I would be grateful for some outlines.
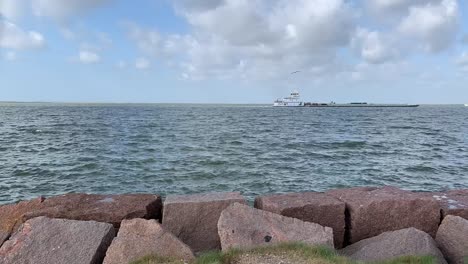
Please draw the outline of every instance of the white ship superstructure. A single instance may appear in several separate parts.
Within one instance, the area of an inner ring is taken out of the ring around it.
[[[300,100],[300,96],[298,91],[293,91],[290,95],[289,97],[286,97],[282,99],[278,99],[274,102],[273,106],[278,107],[300,107],[304,106],[304,103]]]

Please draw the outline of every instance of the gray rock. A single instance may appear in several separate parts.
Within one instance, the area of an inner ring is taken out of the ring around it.
[[[378,236],[362,240],[341,250],[340,253],[355,260],[371,262],[388,260],[405,256],[432,256],[436,258],[438,262],[443,264],[446,263],[433,238],[429,234],[414,228],[409,228],[396,231],[386,232]]]
[[[225,251],[232,248],[249,248],[257,246],[268,245],[283,242],[303,242],[312,245],[321,245],[333,247],[333,230],[328,227],[324,227],[318,224],[302,221],[298,219],[282,216],[274,213],[252,208],[246,205],[236,203],[230,206],[222,212],[218,224],[219,236],[221,240],[222,250]]]
[[[299,219],[303,221],[311,222],[319,224],[323,226],[331,227],[333,229],[335,246],[337,248],[342,248],[343,246],[345,231],[345,203],[331,196],[324,193],[310,192],[304,193],[295,193],[276,195],[260,196],[255,199],[255,207],[259,209],[279,214],[285,216]]]
[[[5,264],[80,264],[94,264],[101,263],[107,249],[115,235],[115,230],[111,224],[88,221],[90,222],[60,219],[52,219],[44,217],[38,217],[25,222],[13,236],[7,241],[3,245],[0,249],[0,263]]]
[[[214,193],[210,194],[182,195],[171,195],[166,198],[163,209],[163,219],[162,223],[164,228],[175,235],[185,243],[190,246],[193,251],[197,252],[220,249],[221,248],[218,233],[217,225],[221,212],[230,205],[237,202],[242,203],[246,203],[245,199],[238,193]]]
[[[155,255],[163,257],[170,257],[187,261],[192,260],[194,256],[190,248],[182,242],[170,232],[164,230],[160,224],[156,220],[135,219],[122,221],[117,237],[113,241],[107,252],[104,260],[104,264],[126,264],[149,255]]]
[[[327,193],[346,203],[347,212],[349,213],[348,226],[349,230],[347,243],[351,244],[366,238],[374,237],[384,232],[398,230],[406,228],[413,227],[435,236],[440,220],[440,206],[436,200],[426,195],[411,192],[392,187],[385,187],[381,188],[356,188],[333,190]]]
[[[438,243],[439,247],[449,262],[449,263],[458,264],[468,263],[468,220],[457,216],[450,216],[445,217],[440,226],[436,236],[436,242]]]

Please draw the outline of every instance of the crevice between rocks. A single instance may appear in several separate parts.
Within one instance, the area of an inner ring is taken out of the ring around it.
[[[0,249],[3,245],[3,244],[9,240],[13,234],[13,232],[10,232],[2,243],[1,239],[0,242]]]
[[[439,210],[440,217],[438,225],[439,227],[441,225],[444,218],[444,212],[442,208]]]
[[[351,221],[351,214],[348,205],[346,205],[345,208],[345,231],[343,244],[343,248],[346,247],[351,244],[351,228],[352,230]]]
[[[104,240],[99,247],[97,254],[95,257],[94,263],[97,264],[103,264],[104,260],[111,245],[113,241],[117,236],[120,229],[121,228],[115,228],[114,226],[114,236],[109,236],[109,238]]]

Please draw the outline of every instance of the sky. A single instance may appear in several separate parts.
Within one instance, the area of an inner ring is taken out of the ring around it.
[[[176,103],[270,103],[277,98],[286,96],[293,90],[299,90],[304,101],[323,102],[335,101],[339,102],[364,101],[378,103],[444,103],[468,103],[468,2],[464,0],[137,0],[0,0],[0,101]]]

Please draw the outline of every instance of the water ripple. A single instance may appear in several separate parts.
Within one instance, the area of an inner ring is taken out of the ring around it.
[[[0,106],[0,204],[42,195],[55,195],[68,192],[115,193],[142,192],[173,194],[221,191],[240,191],[250,199],[259,194],[273,192],[319,191],[350,186],[371,186],[394,185],[405,189],[430,191],[451,188],[468,188],[468,109],[461,107],[439,106],[427,106],[415,109],[279,109],[253,106],[143,105],[43,105],[5,104]]]

